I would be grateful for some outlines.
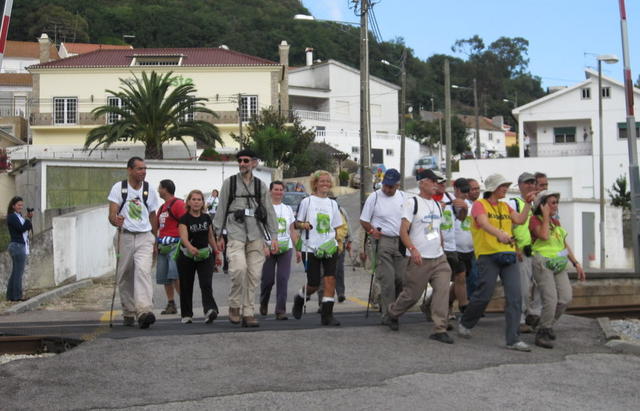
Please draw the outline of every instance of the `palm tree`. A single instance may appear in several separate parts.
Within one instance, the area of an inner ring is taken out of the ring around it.
[[[111,123],[93,129],[88,133],[85,143],[85,148],[92,147],[91,151],[102,145],[107,147],[123,139],[128,139],[135,142],[139,141],[145,143],[145,159],[163,159],[162,143],[173,140],[180,141],[189,149],[183,137],[189,136],[206,147],[213,146],[217,143],[223,144],[217,127],[209,122],[195,119],[195,113],[209,114],[217,118],[217,114],[203,105],[207,98],[195,97],[196,89],[189,83],[173,86],[176,82],[171,72],[162,75],[152,71],[150,75],[143,71],[141,79],[135,75],[130,79],[120,79],[121,85],[119,91],[105,90],[111,95],[119,99],[120,105],[104,105],[91,110],[95,119],[104,115],[115,120]]]

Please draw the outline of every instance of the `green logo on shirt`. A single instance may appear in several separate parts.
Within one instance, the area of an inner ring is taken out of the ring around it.
[[[461,225],[461,229],[464,231],[470,231],[472,221],[472,217],[471,216],[467,216],[462,222]]]
[[[320,234],[324,234],[329,233],[331,228],[330,225],[330,216],[327,214],[318,213],[316,219],[317,223],[317,227],[316,228],[318,233]]]
[[[443,213],[443,219],[441,225],[441,230],[445,231],[450,230],[453,226],[453,221],[452,212],[449,210],[444,210]]]
[[[282,234],[286,232],[287,224],[287,220],[284,218],[277,218],[278,226],[278,234]]]
[[[128,213],[129,217],[133,220],[141,221],[142,219],[142,205],[139,200],[132,200],[130,201],[129,202]]]

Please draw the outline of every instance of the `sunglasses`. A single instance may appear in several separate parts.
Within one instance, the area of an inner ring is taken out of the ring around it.
[[[236,160],[239,162],[237,163],[250,163],[251,161],[251,159],[244,158],[240,158]]]

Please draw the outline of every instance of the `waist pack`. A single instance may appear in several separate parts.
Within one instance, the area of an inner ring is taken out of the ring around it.
[[[546,258],[545,267],[551,271],[555,274],[559,273],[565,270],[568,264],[568,257],[564,256],[556,256],[558,257]]]
[[[181,251],[183,255],[184,256],[197,262],[205,260],[211,256],[211,248],[207,247],[199,249],[198,254],[192,256],[190,252],[187,248],[181,247]]]
[[[159,244],[158,247],[158,252],[162,255],[168,255],[170,254],[176,250],[178,245],[177,243],[172,243],[174,244]]]
[[[500,267],[506,267],[516,263],[516,256],[515,252],[501,252],[493,254],[490,256],[493,262]]]
[[[335,239],[331,239],[318,247],[314,252],[314,256],[321,259],[327,259],[332,258],[335,253],[337,252],[338,248],[337,244]]]
[[[278,250],[276,254],[283,254],[290,250],[289,244],[290,242],[289,240],[286,240],[282,241],[278,241]]]

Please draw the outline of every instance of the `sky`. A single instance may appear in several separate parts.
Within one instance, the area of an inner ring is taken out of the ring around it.
[[[401,36],[408,47],[414,50],[414,55],[424,60],[435,54],[449,54],[465,59],[466,55],[457,55],[450,50],[456,40],[469,38],[477,34],[484,40],[486,46],[500,37],[523,37],[529,41],[529,71],[542,79],[543,87],[572,85],[585,79],[585,67],[597,68],[596,55],[613,54],[620,58],[617,64],[602,64],[603,75],[623,82],[623,61],[621,37],[619,4],[618,0],[371,0],[379,2],[373,6],[382,37],[385,42]],[[359,19],[349,7],[351,0],[302,0],[303,5],[318,19],[359,22]],[[634,83],[640,74],[640,0],[626,0],[626,4],[631,73]]]

